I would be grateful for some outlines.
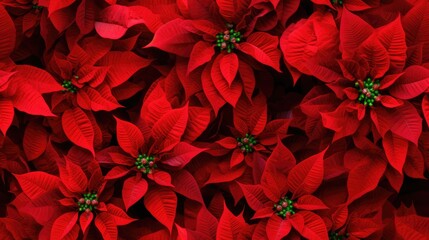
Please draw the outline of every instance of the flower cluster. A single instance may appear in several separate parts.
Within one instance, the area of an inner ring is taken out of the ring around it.
[[[322,240],[371,239],[427,239],[429,235],[429,180],[429,2],[425,0],[382,1],[377,0],[125,0],[0,0],[0,193],[0,239],[232,239],[318,239]]]

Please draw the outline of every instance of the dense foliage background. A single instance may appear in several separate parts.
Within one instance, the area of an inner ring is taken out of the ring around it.
[[[0,239],[218,239],[429,239],[429,174],[429,1],[423,0],[98,0],[0,0]]]

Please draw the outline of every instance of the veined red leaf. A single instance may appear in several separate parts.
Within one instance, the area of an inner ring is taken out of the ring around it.
[[[16,91],[12,97],[12,101],[15,108],[26,113],[34,115],[49,116],[55,116],[51,111],[45,101],[42,95],[38,92],[29,84],[19,80],[13,76],[11,78],[11,82],[9,88],[15,88]]]
[[[163,186],[169,187],[173,187],[173,185],[171,183],[171,175],[167,172],[160,170],[156,170],[151,174],[147,174],[148,178],[152,180],[158,184],[158,185]]]
[[[174,191],[190,199],[198,202],[202,204],[204,204],[204,202],[198,184],[194,178],[189,172],[185,170],[180,170],[182,171],[178,171],[173,175],[172,180],[172,185],[174,185]]]
[[[122,190],[122,196],[125,206],[126,210],[127,210],[134,204],[142,198],[146,193],[148,189],[148,184],[146,180],[142,178],[138,178],[133,176],[125,180],[124,183]]]
[[[83,233],[86,234],[86,232],[88,228],[91,224],[93,219],[94,219],[94,214],[92,212],[86,213],[81,214],[79,218],[79,223]],[[76,204],[75,201],[74,204]]]
[[[61,166],[59,167],[60,171],[60,177],[62,181],[62,183],[66,186],[68,190],[75,193],[79,193],[83,192],[87,189],[88,185],[88,180],[83,170],[77,165],[66,159],[66,163],[65,167]]]
[[[215,53],[215,49],[213,46],[213,44],[205,41],[198,41],[193,48],[189,59],[187,71],[188,75],[190,73],[197,68],[210,61]]]
[[[19,184],[24,193],[31,199],[35,199],[57,188],[61,180],[57,177],[43,172],[35,171],[37,172],[32,172],[20,175],[14,175],[18,181]]]
[[[383,142],[382,140],[384,150],[387,158],[392,167],[396,169],[398,172],[402,174],[402,170],[405,163],[406,158],[408,150],[408,141],[405,139],[394,134],[390,132],[388,132],[383,138]]]
[[[102,58],[97,62],[105,66],[109,66],[109,69],[107,73],[107,82],[111,88],[116,87],[120,85],[126,81],[139,70],[148,66],[151,62],[151,60],[143,58],[130,51],[123,52],[119,51],[111,51]]]
[[[303,230],[301,231],[301,235],[307,238],[307,239],[322,240],[328,240],[329,238],[327,232],[326,226],[324,222],[321,217],[320,217],[314,213],[309,211],[303,211],[299,213],[303,216],[305,221]]]
[[[81,147],[90,151],[94,155],[95,155],[93,146],[94,142],[94,131],[91,122],[85,113],[79,108],[72,108],[74,109],[69,109],[64,112],[62,118],[62,124],[64,132],[71,142]]]
[[[429,126],[429,96],[425,95],[423,98],[422,102],[421,106],[422,104],[422,109],[424,117],[426,121],[427,126]],[[1,101],[0,103],[1,105]]]
[[[237,74],[239,63],[237,55],[234,53],[230,53],[232,54],[227,54],[221,55],[222,57],[220,60],[219,64],[221,72],[223,76],[226,80],[230,87]]]
[[[188,121],[185,132],[184,133],[182,137],[184,141],[185,140],[191,142],[198,138],[207,128],[211,120],[211,108],[191,107],[191,105],[188,109]]]
[[[118,39],[125,35],[126,31],[133,26],[139,24],[144,24],[151,32],[155,32],[162,24],[160,17],[147,8],[142,6],[131,6],[113,5],[106,8],[99,14],[100,20],[95,22],[95,28],[97,32],[101,37],[109,39]]]
[[[0,115],[2,116],[0,119],[0,130],[2,131],[3,135],[6,135],[6,133],[12,123],[14,116],[14,110],[12,101],[9,100],[4,98],[0,98]]]
[[[348,198],[348,203],[350,203],[376,188],[386,168],[386,162],[377,155],[369,155],[361,152],[355,151],[348,151],[344,157],[346,160],[359,157],[359,163],[352,168],[349,173],[347,183],[347,187],[349,195]]]
[[[218,92],[222,97],[223,99],[234,107],[235,107],[237,102],[241,95],[243,87],[242,84],[237,81],[233,81],[233,82],[229,84],[227,80],[223,76],[221,67],[220,62],[222,55],[218,55],[216,59],[214,61],[210,72],[211,80],[213,83]],[[204,83],[203,86],[204,88]]]
[[[395,97],[402,99],[409,99],[414,98],[426,91],[429,87],[429,69],[422,66],[415,65],[407,68],[402,76],[401,75],[389,89],[389,93]]]
[[[116,240],[117,238],[118,233],[116,224],[114,219],[110,214],[105,212],[100,212],[95,218],[95,225],[101,234],[104,240]]]
[[[240,232],[244,231],[245,223],[242,215],[238,216],[234,216],[229,210],[225,204],[224,203],[223,211],[222,215],[219,221],[218,226],[216,233],[216,240],[224,240],[237,239],[240,234]]]
[[[192,145],[185,142],[179,142],[173,149],[166,159],[162,161],[162,163],[178,169],[181,169],[188,163],[197,155],[204,151],[206,149],[193,146]]]
[[[177,18],[163,25],[156,31],[152,41],[145,47],[155,47],[164,51],[175,54],[182,57],[189,57],[196,42],[200,41],[200,37],[188,31],[189,28],[193,28],[191,20],[189,21]]]
[[[23,141],[23,143],[24,151],[26,155],[28,160],[33,160],[37,158],[43,154],[47,146],[48,138],[49,136],[45,128],[40,124],[36,122],[30,122],[27,126],[25,130]]]
[[[0,59],[3,59],[9,57],[15,47],[16,37],[16,32],[14,23],[8,13],[3,6],[0,6],[0,36],[3,36],[0,40]]]
[[[283,219],[277,215],[273,215],[273,216],[269,218],[266,225],[266,229],[267,235],[269,240],[280,240],[287,236],[291,230],[292,226],[289,220],[287,219]]]
[[[107,85],[101,85],[96,88],[86,87],[79,90],[77,94],[77,102],[80,107],[87,110],[98,111],[111,111],[118,108],[122,107],[113,96],[110,89]]]
[[[219,8],[219,11],[222,16],[226,21],[231,22],[237,22],[241,19],[238,17],[242,16],[243,12],[247,10],[250,4],[250,1],[246,0],[247,1],[240,1],[220,0],[216,0],[216,2]]]
[[[152,129],[152,133],[155,140],[155,144],[156,148],[162,151],[168,151],[172,149],[179,143],[181,138],[185,131],[188,120],[188,107],[187,105],[179,109],[172,110],[167,113],[160,119],[155,123]]]
[[[385,26],[381,27],[376,30],[378,39],[384,46],[388,53],[390,60],[391,70],[397,71],[401,71],[404,67],[406,60],[407,54],[406,56],[407,48],[405,34],[404,30],[403,30],[400,17],[397,17],[396,19]]]
[[[49,73],[42,69],[37,68],[29,65],[17,65],[16,68],[17,73],[17,77],[19,77],[21,81],[25,81],[26,83],[30,85],[38,92],[43,94],[46,93],[54,92],[63,90],[63,88]]]
[[[91,32],[94,28],[96,12],[96,6],[94,2],[90,0],[83,0],[79,5],[77,10],[76,13],[76,23],[78,26],[81,33],[81,34],[85,35]]]
[[[260,185],[256,185],[244,184],[238,183],[240,187],[243,192],[246,201],[252,209],[256,211],[264,207],[264,204],[270,200],[266,197],[262,187]]]
[[[165,187],[156,187],[158,188],[153,188],[148,191],[144,199],[144,202],[147,209],[152,215],[156,219],[162,224],[169,229],[170,233],[172,231],[173,223],[176,215],[177,201],[177,197],[175,193],[171,190]]]
[[[310,195],[305,195],[298,198],[296,207],[299,209],[309,210],[313,210],[328,209],[328,207],[318,198],[314,196]]]
[[[213,82],[211,75],[211,70],[212,64],[207,64],[203,71],[201,78],[202,82],[202,86],[204,93],[208,100],[214,111],[215,115],[217,115],[220,108],[225,105],[226,101],[224,100],[219,92],[216,88]]]
[[[344,60],[345,59],[353,56],[355,52],[359,45],[363,42],[373,33],[374,29],[366,22],[346,9],[344,9],[343,14],[341,18],[340,31],[340,49],[342,52]]]
[[[131,170],[126,167],[122,166],[115,166],[106,174],[105,179],[108,180],[117,179],[122,177],[128,174],[130,171]]]
[[[263,64],[271,67],[279,72],[280,72],[280,61],[281,53],[277,46],[279,42],[278,37],[269,34],[264,32],[254,32],[247,38],[246,42],[240,43],[238,49],[252,57],[257,61]]]
[[[323,158],[327,148],[321,152],[304,160],[295,166],[290,172],[288,176],[288,181],[290,189],[293,193],[294,198],[297,198],[306,194],[312,194],[320,185],[323,179],[324,169],[323,162]]]
[[[120,208],[112,204],[107,204],[107,212],[113,217],[115,221],[118,226],[126,225],[136,220],[132,218],[131,218]]]
[[[119,144],[124,151],[128,153],[134,157],[138,156],[140,150],[139,149],[143,146],[144,142],[144,139],[142,134],[138,127],[131,123],[127,122],[115,117],[116,123],[117,135],[117,139]]]
[[[388,116],[384,117],[390,118],[391,124],[390,130],[397,135],[410,141],[417,145],[420,136],[422,131],[422,119],[412,104],[404,101],[404,104],[396,108],[390,110]]]
[[[78,218],[79,213],[77,212],[68,212],[58,217],[53,224],[50,236],[50,239],[56,239],[60,240],[64,238],[76,225]],[[74,234],[76,239],[78,235],[79,234]]]

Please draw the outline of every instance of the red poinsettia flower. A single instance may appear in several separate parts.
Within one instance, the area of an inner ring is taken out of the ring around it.
[[[98,164],[91,164],[87,172],[93,173],[89,176],[79,166],[70,161],[66,160],[65,166],[59,166],[60,172],[60,178],[43,172],[33,172],[20,175],[15,175],[27,199],[25,203],[22,195],[21,202],[16,204],[21,210],[35,218],[38,222],[44,226],[39,235],[39,239],[76,239],[83,234],[83,236],[93,235],[90,228],[93,222],[104,239],[117,239],[117,226],[128,224],[134,220],[128,217],[122,209],[113,204],[109,203],[113,193],[113,188],[107,187]]]
[[[231,4],[227,1],[187,1],[180,9],[185,19],[178,18],[163,25],[156,31],[153,40],[147,47],[154,47],[187,59],[187,68],[183,74],[187,74],[191,76],[192,81],[197,81],[197,90],[194,83],[188,82],[181,82],[186,92],[197,92],[202,89],[216,114],[226,102],[235,106],[243,91],[250,100],[255,86],[255,78],[252,68],[258,66],[253,63],[258,62],[280,71],[279,65],[280,53],[277,48],[278,38],[267,33],[254,31],[254,25],[248,25],[245,16],[251,12],[249,1],[241,1]]]
[[[262,93],[252,98],[252,102],[244,98],[238,102],[236,108],[233,109],[233,116],[234,128],[230,128],[232,136],[223,138],[210,145],[211,150],[207,151],[214,156],[222,156],[231,153],[230,162],[231,169],[245,161],[247,165],[253,169],[254,178],[254,182],[259,182],[265,162],[263,158],[258,155],[265,155],[270,152],[270,149],[277,144],[278,139],[282,139],[286,137],[286,133],[289,125],[289,119],[278,119],[268,122],[266,99]]]
[[[413,105],[406,100],[416,97],[425,91],[429,86],[429,81],[426,75],[428,70],[420,66],[412,66],[405,69],[406,52],[405,35],[400,22],[398,18],[389,24],[375,29],[360,18],[345,10],[342,16],[339,34],[340,38],[340,49],[342,53],[342,58],[336,66],[333,61],[328,68],[326,64],[311,63],[310,65],[316,68],[318,72],[317,77],[326,82],[328,86],[335,94],[314,95],[306,100],[308,105],[326,110],[320,113],[324,127],[335,131],[334,140],[356,134],[366,136],[372,132],[374,141],[383,138],[383,146],[385,150],[401,147],[400,151],[405,152],[408,140],[416,145],[422,130],[422,119]],[[405,153],[400,160],[398,155],[387,154],[389,160],[396,170],[402,173],[402,164],[405,160]],[[326,48],[335,51],[332,47]],[[356,29],[363,29],[357,32]]]
[[[99,38],[100,37],[88,37],[81,40],[77,43],[72,42],[75,40],[73,35],[70,31],[67,47],[62,44],[58,44],[49,62],[49,68],[62,83],[64,89],[63,93],[54,94],[53,99],[53,108],[59,108],[58,112],[70,105],[78,106],[84,109],[96,111],[104,110],[110,111],[121,106],[112,94],[111,89],[119,86],[125,82],[135,73],[139,70],[149,65],[151,61],[143,58],[130,51],[112,51],[112,41]],[[57,106],[67,99],[68,101],[65,106]]]
[[[21,27],[20,31],[28,37],[30,37],[36,32],[36,28],[39,24],[41,16],[41,11],[43,7],[38,5],[38,0],[29,0],[19,1],[9,0],[5,0],[0,4],[4,5],[11,15],[14,16],[14,22],[17,23],[16,25]]]
[[[261,183],[257,185],[252,185],[240,184],[243,193],[251,208],[255,210],[254,219],[262,219],[256,228],[254,235],[261,236],[265,236],[269,239],[281,239],[290,233],[292,227],[304,237],[309,238],[328,239],[326,227],[321,217],[311,211],[317,210],[326,209],[326,205],[318,198],[312,195],[320,185],[323,179],[323,158],[325,151],[310,157],[295,165],[296,160],[291,152],[279,142],[272,154],[268,159],[261,179]]]
[[[196,186],[195,180],[187,171],[177,171],[171,172],[171,170],[180,170],[193,158],[206,149],[195,147],[188,143],[181,140],[185,132],[188,121],[188,111],[189,107],[187,105],[181,108],[172,109],[163,113],[156,112],[152,114],[149,112],[142,121],[140,128],[133,124],[116,118],[117,125],[117,138],[120,148],[111,147],[105,150],[105,151],[111,158],[104,161],[105,157],[100,156],[99,160],[103,162],[112,163],[120,166],[114,166],[106,176],[106,179],[117,179],[125,176],[129,177],[124,182],[122,190],[123,200],[127,210],[138,201],[144,197],[145,206],[154,217],[171,231],[173,226],[174,214],[177,202],[177,197],[171,187],[178,186],[174,190],[184,195],[201,203],[203,203],[200,193],[193,191],[184,191],[182,184],[192,184]],[[157,209],[160,204],[165,204],[164,208],[170,208],[170,213],[160,213]],[[152,123],[146,120],[157,120]],[[160,119],[153,118],[156,114]],[[174,178],[172,181],[171,173]],[[162,200],[161,203],[157,200]]]

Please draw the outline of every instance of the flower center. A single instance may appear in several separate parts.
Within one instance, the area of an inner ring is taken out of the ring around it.
[[[239,31],[235,31],[232,24],[227,24],[228,30],[225,31],[217,34],[216,36],[217,40],[216,45],[221,51],[225,50],[229,53],[233,52],[232,51],[236,46],[236,44],[240,42],[242,37],[241,33]]]
[[[77,203],[79,208],[79,212],[84,212],[84,211],[88,213],[94,211],[92,210],[96,209],[99,202],[98,203],[98,198],[96,193],[92,193],[90,192],[82,195],[82,196],[78,201]]]
[[[330,232],[329,235],[329,239],[332,240],[344,240],[348,238],[349,236],[349,234],[347,233],[343,235],[341,235],[337,232]]]
[[[343,0],[331,0],[331,3],[334,5],[338,5],[342,6],[343,4]]]
[[[64,80],[61,86],[66,89],[62,90],[65,92],[67,92],[76,93],[77,91],[77,87],[72,84],[71,80]],[[76,79],[79,79],[79,76],[76,75],[72,76]]]
[[[358,101],[366,106],[368,106],[372,107],[375,101],[380,101],[380,95],[379,90],[380,84],[379,80],[375,80],[375,81],[369,77],[364,81],[360,80],[359,80],[355,82],[355,87],[358,91],[359,93]]]
[[[43,9],[43,7],[42,6],[38,6],[38,1],[37,0],[33,0],[32,3],[32,9],[39,10]]]
[[[281,198],[277,204],[274,204],[273,209],[277,215],[283,218],[287,218],[285,217],[288,216],[295,214],[294,203],[292,200],[285,196],[286,197]]]
[[[251,134],[246,134],[245,137],[239,138],[237,138],[237,144],[238,148],[240,148],[243,153],[250,153],[254,151],[254,146],[257,142],[254,136],[250,135]]]
[[[157,168],[157,166],[154,161],[154,156],[149,156],[145,154],[139,154],[139,155],[136,159],[135,166],[136,164],[137,169],[141,171],[143,173],[148,174],[152,173],[153,169]]]

